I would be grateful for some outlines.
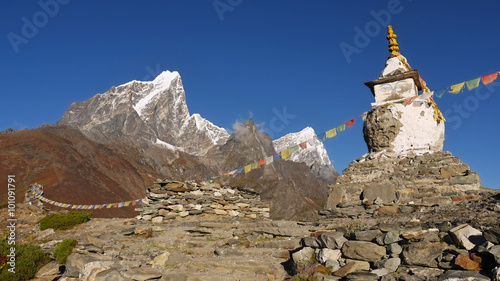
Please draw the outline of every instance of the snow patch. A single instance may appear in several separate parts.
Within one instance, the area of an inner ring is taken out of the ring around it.
[[[181,147],[178,147],[165,142],[159,139],[156,139],[156,140],[155,144],[158,145],[164,146],[169,149],[173,150],[184,151]]]
[[[159,98],[161,93],[170,88],[172,81],[180,76],[177,71],[172,72],[168,71],[164,71],[157,77],[151,82],[140,82],[143,83],[152,83],[154,87],[152,91],[144,97],[137,102],[133,107],[136,112],[137,112],[139,116],[143,117],[144,111],[150,103],[156,102]],[[176,103],[177,103],[181,95],[176,98]]]
[[[194,118],[196,126],[198,130],[202,130],[204,126],[202,125],[204,125],[204,121],[207,121],[203,119],[199,114],[196,113],[192,115],[192,118]]]

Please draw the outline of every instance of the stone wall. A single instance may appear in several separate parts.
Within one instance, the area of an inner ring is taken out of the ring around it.
[[[235,188],[226,186],[222,187],[216,183],[208,183],[204,182],[200,184],[193,181],[189,182],[183,182],[167,179],[157,179],[154,184],[147,188],[146,197],[143,201],[143,207],[135,210],[142,212],[138,219],[148,220],[159,223],[164,221],[181,217],[209,214],[224,216],[257,219],[269,218],[269,214],[270,210],[269,205],[260,200],[260,196],[255,190],[248,188]]]
[[[404,224],[390,223],[380,223],[377,227],[367,230],[349,230],[345,228],[339,228],[333,231],[317,231],[301,240],[302,247],[292,251],[289,269],[293,275],[305,277],[309,274],[307,268],[313,266],[315,280],[447,280],[491,280],[498,280],[500,256],[500,233],[498,228],[489,229],[484,232],[465,224],[457,226],[448,230],[434,228],[423,229],[418,222]],[[318,266],[319,262],[324,268]]]
[[[461,196],[470,191],[479,190],[481,186],[480,177],[458,158],[453,156],[450,152],[435,152],[422,155],[391,157],[379,156],[370,160],[370,156],[363,157],[353,162],[343,171],[343,175],[337,178],[337,184],[329,186],[329,197],[325,209],[333,209],[340,204],[372,204],[376,201],[383,204],[396,203],[435,204],[444,201],[451,201],[453,196]]]

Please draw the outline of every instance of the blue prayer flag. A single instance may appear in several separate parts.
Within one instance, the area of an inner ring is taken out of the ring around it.
[[[326,140],[326,133],[327,132],[323,133],[319,135],[318,134],[318,139],[323,142],[324,141]]]

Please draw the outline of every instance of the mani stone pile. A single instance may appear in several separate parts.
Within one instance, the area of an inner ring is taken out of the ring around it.
[[[382,156],[372,158],[364,157],[350,163],[348,168],[343,171],[343,175],[337,178],[336,184],[329,186],[329,197],[323,213],[334,211],[339,207],[379,204],[383,205],[394,204],[405,204],[428,205],[440,204],[463,200],[463,196],[476,193],[482,190],[479,175],[471,170],[468,165],[463,163],[459,158],[455,157],[449,152],[435,152],[421,155],[388,157]]]
[[[166,220],[204,214],[255,219],[267,219],[270,215],[270,210],[269,205],[260,200],[260,196],[254,189],[243,187],[222,187],[216,183],[211,183],[203,182],[199,184],[193,181],[187,182],[182,182],[164,178],[166,179],[157,179],[152,186],[148,187],[145,200],[143,198],[143,207],[135,210],[142,212],[137,218],[154,222],[155,223],[160,223]]]
[[[361,231],[350,231],[345,228],[340,228],[333,231],[317,231],[301,240],[302,247],[291,252],[291,258],[288,262],[289,271],[296,276],[304,278],[312,272],[315,280],[325,281],[332,280],[380,280],[384,281],[409,280],[442,280],[446,281],[459,280],[499,280],[500,276],[500,228],[492,228],[482,232],[466,224],[457,226],[447,231],[441,231],[436,228],[422,229],[420,222],[403,224],[381,223],[375,228]]]

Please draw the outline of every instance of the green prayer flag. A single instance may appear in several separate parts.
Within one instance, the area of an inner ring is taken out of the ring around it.
[[[290,148],[290,153],[293,154],[299,151],[300,149],[301,148],[297,145]]]
[[[257,169],[258,167],[258,162],[255,162],[251,164],[251,169],[254,170],[252,169]]]
[[[467,88],[469,91],[473,89],[478,87],[481,79],[479,76],[479,78],[473,79],[466,82]]]

